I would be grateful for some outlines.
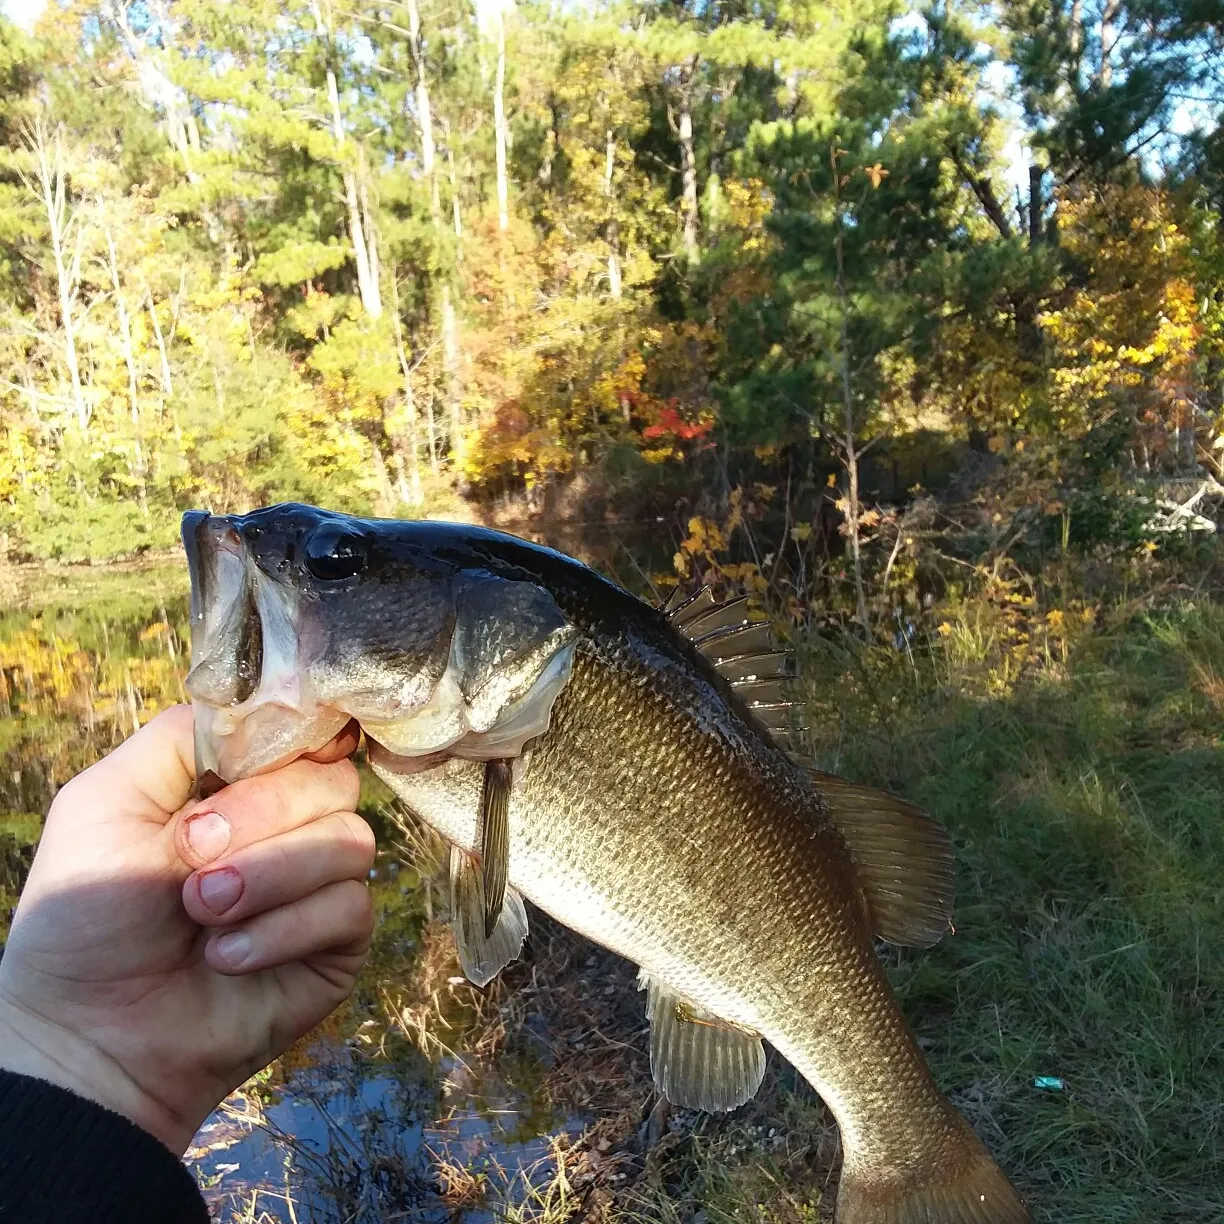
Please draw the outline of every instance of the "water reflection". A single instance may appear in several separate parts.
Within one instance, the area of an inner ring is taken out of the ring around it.
[[[543,1086],[549,1052],[539,1015],[509,1033],[503,1021],[505,987],[476,991],[458,975],[426,842],[415,847],[419,869],[407,865],[402,833],[388,816],[389,795],[368,775],[363,782],[362,812],[375,823],[382,850],[370,883],[379,920],[370,964],[353,998],[321,1028],[231,1098],[209,1119],[188,1156],[217,1218],[223,1221],[485,1221],[504,1214],[552,1176],[559,1142],[583,1129],[583,1116],[554,1106]],[[57,788],[165,707],[183,700],[188,651],[188,589],[183,566],[24,574],[16,602],[0,613],[0,941],[4,938],[49,803]]]

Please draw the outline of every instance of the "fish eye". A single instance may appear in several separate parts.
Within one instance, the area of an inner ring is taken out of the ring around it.
[[[328,525],[316,530],[306,541],[304,555],[307,568],[314,577],[322,581],[336,581],[356,576],[365,566],[364,542],[359,536],[338,527]]]

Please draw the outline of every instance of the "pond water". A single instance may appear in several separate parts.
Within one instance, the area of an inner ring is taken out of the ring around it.
[[[366,775],[360,807],[378,831],[381,850],[370,882],[379,918],[372,958],[353,998],[318,1031],[224,1103],[201,1130],[187,1158],[221,1221],[478,1221],[505,1217],[558,1181],[557,1156],[586,1126],[590,1115],[546,1086],[558,1034],[542,995],[500,984],[478,992],[461,978],[441,915],[443,891],[434,884],[428,842],[410,854],[388,813],[391,797]],[[57,788],[166,706],[182,700],[189,645],[185,565],[19,573],[0,600],[0,936],[3,940],[49,804]],[[616,973],[615,967],[593,959],[591,972]]]

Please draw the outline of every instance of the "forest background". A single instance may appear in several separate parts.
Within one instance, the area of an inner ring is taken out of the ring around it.
[[[285,497],[394,516],[454,512],[461,496],[485,512],[543,513],[568,494],[587,516],[683,522],[681,555],[716,553],[730,527],[778,516],[782,535],[751,553],[793,570],[846,553],[854,563],[853,613],[864,621],[862,551],[876,543],[878,577],[905,584],[921,561],[915,530],[932,514],[924,492],[991,505],[979,523],[1067,549],[1166,539],[1155,526],[1204,526],[1224,460],[1221,58],[1224,7],[1211,2],[895,3],[541,5],[437,0],[222,4],[207,0],[51,4],[27,33],[0,22],[0,529],[10,558],[104,559],[174,545],[178,509],[233,510]]]

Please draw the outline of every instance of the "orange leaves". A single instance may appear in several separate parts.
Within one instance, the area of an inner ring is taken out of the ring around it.
[[[878,162],[873,165],[868,167],[864,167],[864,172],[868,178],[873,189],[878,189],[881,185],[884,179],[889,176],[889,171],[883,167],[881,163]]]

